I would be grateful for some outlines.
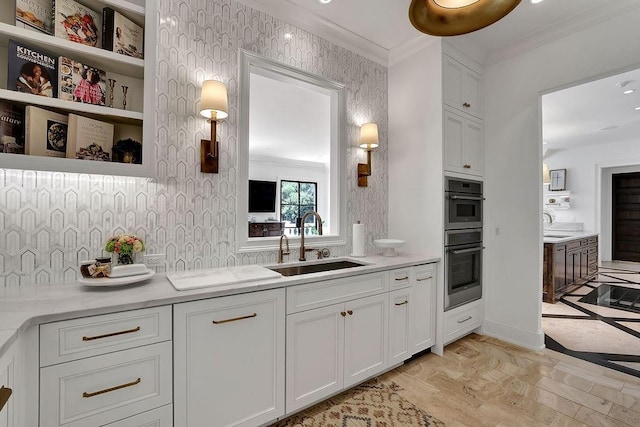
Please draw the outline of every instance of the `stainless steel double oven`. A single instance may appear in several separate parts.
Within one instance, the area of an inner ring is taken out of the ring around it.
[[[444,307],[445,311],[478,299],[482,298],[482,255],[484,247],[482,241],[482,210],[483,205],[482,182],[450,177],[445,177],[445,283],[446,287]]]

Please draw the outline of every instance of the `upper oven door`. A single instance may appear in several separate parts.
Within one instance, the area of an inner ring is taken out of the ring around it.
[[[445,229],[456,229],[482,227],[482,195],[450,192],[447,192],[445,203]]]

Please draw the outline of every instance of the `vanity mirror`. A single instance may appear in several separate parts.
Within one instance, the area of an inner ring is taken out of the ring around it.
[[[316,75],[246,51],[240,51],[240,81],[236,239],[239,252],[277,248],[280,234],[285,234],[295,241],[303,231],[308,242],[329,245],[346,243],[345,197],[346,115],[345,89],[343,85]],[[324,235],[316,235],[317,225],[313,216],[300,228],[300,219],[307,211],[316,211],[322,216]],[[258,195],[255,188],[270,188],[268,192],[260,191]]]

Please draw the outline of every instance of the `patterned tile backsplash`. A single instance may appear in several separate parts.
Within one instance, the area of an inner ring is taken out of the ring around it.
[[[373,239],[386,236],[388,212],[387,184],[387,68],[301,29],[232,0],[160,0],[159,12],[157,77],[156,136],[157,178],[153,179],[0,169],[0,287],[75,281],[79,276],[77,262],[102,255],[106,238],[117,233],[135,233],[145,240],[148,253],[166,253],[165,265],[157,271],[184,270],[276,261],[276,251],[236,254],[235,249],[235,227],[238,114],[238,50],[245,49],[342,83],[347,86],[348,136],[347,163],[347,220],[349,224],[359,220],[368,225],[369,245]],[[221,155],[220,174],[200,174],[198,141],[208,135],[208,125],[197,112],[200,82],[211,77],[227,83],[229,95],[229,118],[218,126]],[[357,188],[356,164],[365,160],[365,153],[356,147],[359,125],[367,120],[378,123],[382,143],[374,155],[372,175],[367,188]],[[331,249],[335,255],[349,254],[351,248],[347,246]]]

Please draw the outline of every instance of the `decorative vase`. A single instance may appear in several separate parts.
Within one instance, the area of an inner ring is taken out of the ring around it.
[[[132,264],[134,263],[133,254],[118,254],[118,264],[121,265],[127,265]]]

